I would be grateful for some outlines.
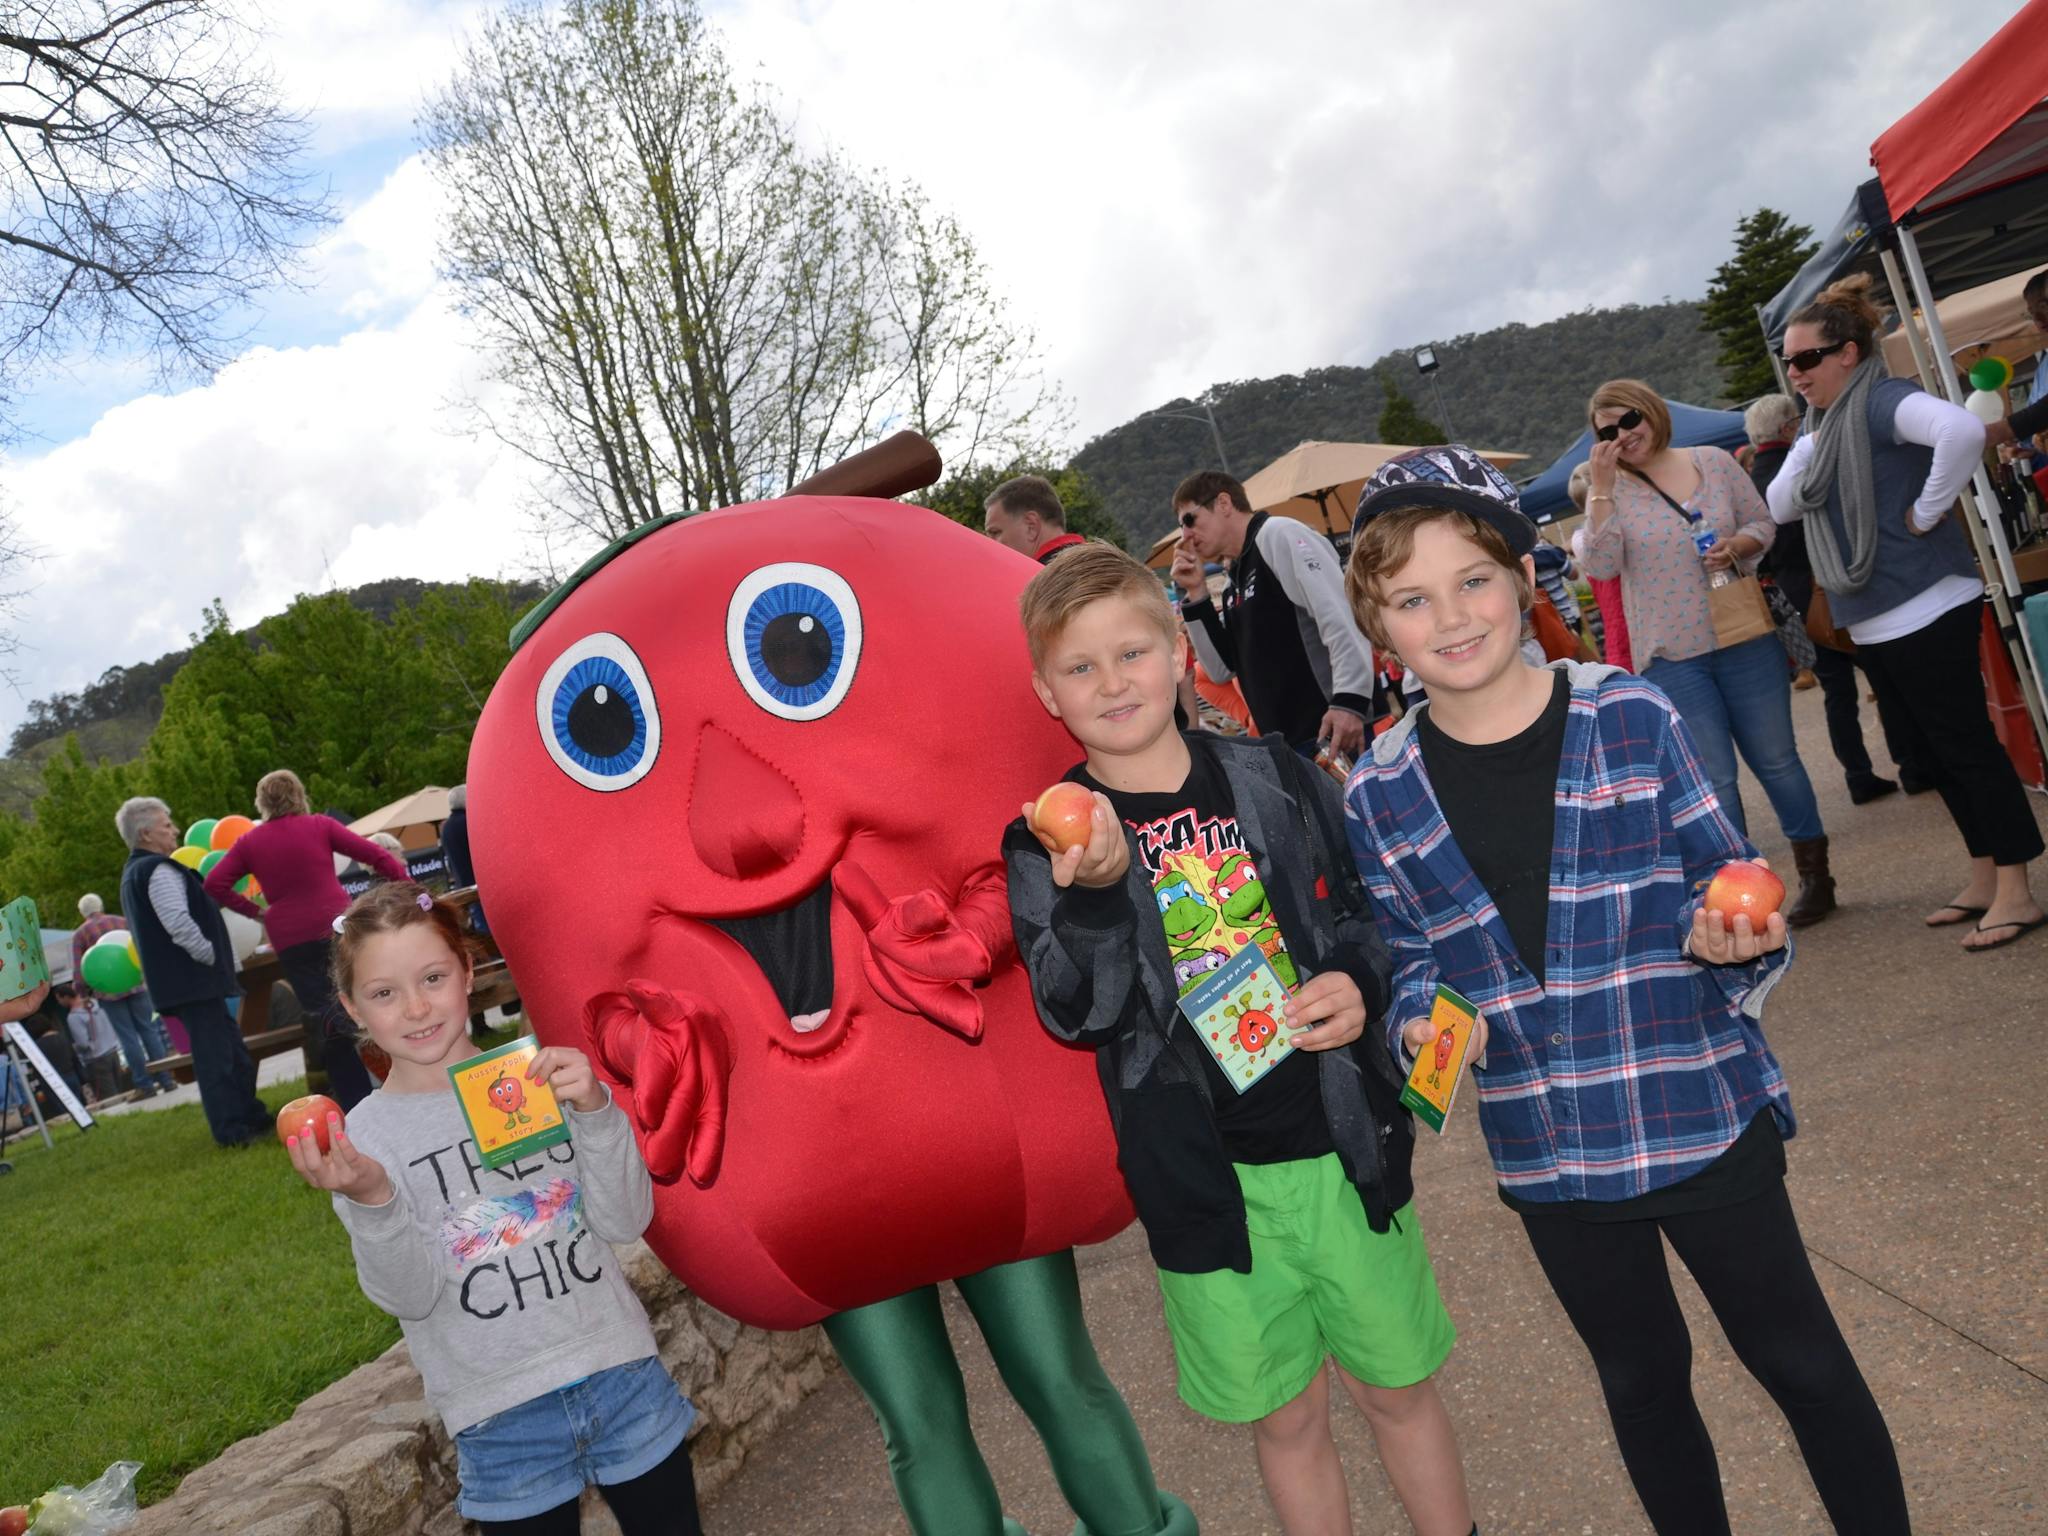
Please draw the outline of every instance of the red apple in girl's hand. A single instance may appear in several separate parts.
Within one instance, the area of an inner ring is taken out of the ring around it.
[[[1085,846],[1090,839],[1094,799],[1082,785],[1062,780],[1044,791],[1034,805],[1031,817],[1032,830],[1052,844],[1055,852],[1063,853],[1072,848]]]
[[[24,1506],[10,1506],[0,1510],[0,1536],[23,1536],[28,1528],[27,1511]]]
[[[323,1153],[330,1151],[330,1136],[329,1115],[339,1116],[343,1113],[337,1102],[323,1095],[309,1095],[291,1101],[278,1113],[275,1130],[282,1143],[293,1137],[312,1137]]]
[[[1706,909],[1719,912],[1730,926],[1737,914],[1747,914],[1756,933],[1761,934],[1770,915],[1778,910],[1785,896],[1785,886],[1779,878],[1761,863],[1738,860],[1725,865],[1710,882],[1704,901]]]

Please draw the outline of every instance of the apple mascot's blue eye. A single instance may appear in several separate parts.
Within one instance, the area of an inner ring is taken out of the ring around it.
[[[643,778],[655,761],[660,743],[660,724],[653,691],[643,666],[629,645],[617,635],[598,631],[579,640],[565,650],[546,671],[536,692],[536,717],[541,739],[558,768],[581,785],[600,791],[622,790]]]
[[[859,605],[849,584],[839,574],[817,565],[788,561],[756,569],[738,584],[728,605],[727,636],[729,658],[740,684],[757,705],[775,716],[794,721],[814,720],[828,713],[844,699],[857,670],[863,635]]]

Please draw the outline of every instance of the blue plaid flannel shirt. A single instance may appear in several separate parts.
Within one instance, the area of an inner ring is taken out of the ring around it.
[[[1673,704],[1653,686],[1610,667],[1564,662],[1572,690],[1557,786],[1544,985],[1522,964],[1503,918],[1456,843],[1429,786],[1411,714],[1379,738],[1346,787],[1347,826],[1354,853],[1393,956],[1395,993],[1384,1022],[1397,1061],[1410,1061],[1400,1036],[1408,1021],[1429,1015],[1438,983],[1447,984],[1479,1006],[1490,1027],[1486,1069],[1475,1074],[1481,1124],[1501,1186],[1528,1201],[1621,1200],[1676,1183],[1721,1155],[1765,1105],[1774,1109],[1786,1137],[1795,1129],[1784,1077],[1757,1024],[1764,998],[1791,959],[1790,947],[1741,967],[1698,965],[1680,952],[1705,884],[1724,863],[1756,853],[1723,814]]]

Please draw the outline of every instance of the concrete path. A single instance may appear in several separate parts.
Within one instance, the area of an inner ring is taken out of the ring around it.
[[[1853,809],[1827,748],[1818,690],[1793,696],[1800,739],[1829,827],[1844,909],[1801,939],[1799,960],[1772,999],[1765,1025],[1789,1075],[1801,1132],[1790,1147],[1791,1189],[1814,1264],[1895,1435],[1919,1531],[1932,1536],[2005,1536],[2048,1529],[2048,1059],[2048,932],[1998,955],[1964,956],[1954,931],[1924,931],[1919,920],[1961,885],[1962,849],[1936,796],[1898,796]],[[1417,1181],[1438,1275],[1462,1338],[1441,1379],[1461,1436],[1482,1526],[1489,1536],[1634,1536],[1648,1530],[1617,1457],[1590,1363],[1540,1276],[1515,1218],[1499,1204],[1470,1113],[1417,1155]],[[1179,1405],[1153,1274],[1136,1230],[1081,1255],[1084,1293],[1098,1350],[1132,1405],[1162,1483],[1190,1502],[1210,1536],[1261,1536],[1277,1530],[1259,1487],[1246,1431],[1211,1424]],[[892,1498],[877,1429],[851,1382],[838,1375],[706,1511],[709,1536],[901,1536],[907,1529]],[[1829,1530],[1782,1418],[1738,1362],[1674,1258],[1696,1346],[1695,1389],[1718,1448],[1734,1527],[1743,1536],[1792,1536]],[[1074,1526],[1029,1426],[1004,1394],[964,1307],[949,1291],[948,1310],[982,1446],[1010,1510],[1037,1536],[1063,1536]],[[1336,1415],[1360,1536],[1404,1536],[1409,1529],[1378,1467],[1360,1417],[1345,1404]],[[1790,872],[1790,853],[1752,782],[1744,799],[1752,832],[1774,864]]]

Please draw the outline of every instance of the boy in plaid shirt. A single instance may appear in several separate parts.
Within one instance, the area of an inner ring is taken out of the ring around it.
[[[1469,449],[1454,445],[1406,454],[1378,470],[1361,495],[1346,588],[1363,630],[1421,680],[1428,699],[1377,740],[1346,790],[1349,837],[1396,967],[1384,1029],[1404,1064],[1429,1037],[1434,989],[1446,983],[1479,1007],[1477,1108],[1504,1202],[1520,1216],[1536,1257],[1597,1367],[1624,1463],[1659,1536],[1724,1536],[1729,1530],[1714,1451],[1690,1391],[1691,1344],[1663,1259],[1665,1237],[1692,1272],[1736,1351],[1788,1417],[1823,1503],[1839,1531],[1904,1536],[1909,1518],[1890,1434],[1812,1274],[1784,1186],[1784,1141],[1795,1129],[1783,1076],[1757,1024],[1764,999],[1791,959],[1783,917],[1772,913],[1762,929],[1703,910],[1702,892],[1723,864],[1757,855],[1721,810],[1676,710],[1656,688],[1610,667],[1573,662],[1532,667],[1519,650],[1536,534],[1509,483]]]

